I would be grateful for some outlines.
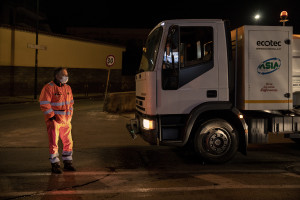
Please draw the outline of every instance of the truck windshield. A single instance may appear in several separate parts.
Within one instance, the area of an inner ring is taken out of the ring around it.
[[[139,72],[148,71],[152,71],[154,70],[157,56],[162,35],[163,29],[162,27],[159,27],[153,31],[148,37],[144,48],[143,49],[143,53],[140,65]]]

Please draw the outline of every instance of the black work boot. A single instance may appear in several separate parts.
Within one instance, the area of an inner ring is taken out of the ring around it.
[[[62,170],[61,170],[59,162],[55,163],[51,163],[52,167],[51,172],[52,170],[52,173],[58,174],[62,174]]]
[[[67,171],[75,171],[77,170],[73,167],[72,162],[73,161],[65,160],[64,163],[64,170]]]

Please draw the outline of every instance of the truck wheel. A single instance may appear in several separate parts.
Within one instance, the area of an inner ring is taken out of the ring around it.
[[[223,163],[228,161],[233,158],[237,151],[238,147],[238,139],[236,130],[226,121],[222,119],[212,119],[203,123],[198,129],[195,134],[194,143],[195,151],[205,160],[209,162],[216,163]]]

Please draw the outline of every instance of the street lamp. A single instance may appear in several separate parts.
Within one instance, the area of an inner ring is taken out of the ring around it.
[[[256,14],[254,17],[255,22],[257,25],[259,21],[261,17],[261,15],[260,14]]]
[[[255,20],[259,20],[260,19],[260,15],[258,14],[257,14],[254,16]]]

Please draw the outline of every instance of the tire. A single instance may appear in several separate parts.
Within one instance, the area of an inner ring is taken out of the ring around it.
[[[222,119],[212,119],[203,123],[198,129],[195,134],[194,141],[194,147],[197,154],[206,161],[213,163],[224,163],[232,159],[235,155],[237,151],[238,147],[238,137],[237,132],[232,125],[231,125],[226,121]]]

